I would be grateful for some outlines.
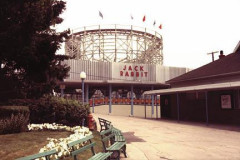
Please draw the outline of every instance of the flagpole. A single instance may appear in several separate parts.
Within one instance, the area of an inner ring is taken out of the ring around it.
[[[146,17],[145,14],[142,20],[144,24],[145,32],[145,36],[146,34],[146,25],[145,20],[146,22]]]
[[[103,21],[103,16],[103,15],[101,11],[99,11],[99,17],[101,17]],[[101,19],[99,24],[101,24],[102,20],[101,22]]]

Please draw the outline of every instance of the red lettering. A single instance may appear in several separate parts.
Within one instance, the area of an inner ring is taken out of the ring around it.
[[[132,67],[130,65],[128,69],[129,70],[133,71],[132,70]]]
[[[138,71],[138,66],[136,66],[134,67],[135,71]]]
[[[136,72],[136,77],[139,77],[139,72]]]
[[[134,72],[131,72],[131,77],[134,77]]]
[[[146,77],[147,77],[147,73],[149,72],[144,72],[145,76]]]
[[[126,71],[125,76],[129,76],[129,73],[127,72]]]
[[[120,71],[120,76],[123,76],[123,71]]]
[[[143,68],[143,66],[140,66],[140,71],[144,71]]]
[[[126,70],[126,64],[123,69],[124,70]]]

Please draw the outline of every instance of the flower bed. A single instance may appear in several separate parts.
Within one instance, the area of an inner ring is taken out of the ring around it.
[[[47,145],[40,149],[39,153],[55,149],[56,149],[58,153],[57,155],[49,157],[51,158],[49,159],[58,159],[56,158],[62,159],[62,158],[70,156],[71,148],[68,148],[67,145],[69,143],[76,140],[81,139],[93,133],[90,131],[89,132],[89,128],[77,126],[73,127],[66,126],[59,124],[52,123],[54,124],[52,124],[46,123],[42,124],[29,124],[28,127],[29,131],[51,130],[64,131],[68,131],[74,133],[69,136],[70,137],[57,139],[52,138],[48,138],[49,143]],[[84,145],[83,143],[82,146]],[[78,147],[80,147],[79,145]]]

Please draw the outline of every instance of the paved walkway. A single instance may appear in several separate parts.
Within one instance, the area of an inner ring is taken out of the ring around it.
[[[178,159],[191,160],[200,160],[204,159],[211,160],[225,159],[238,160],[240,159],[240,127],[236,128],[236,127],[209,125],[208,127],[203,124],[193,123],[178,123],[174,121],[160,120],[154,120],[139,118],[123,116],[100,114],[95,113],[93,115],[96,121],[98,117],[104,118],[112,122],[115,127],[121,129],[127,140],[127,148],[128,160],[156,160],[160,159],[167,160],[171,159],[172,160]],[[123,154],[121,159],[124,159]]]

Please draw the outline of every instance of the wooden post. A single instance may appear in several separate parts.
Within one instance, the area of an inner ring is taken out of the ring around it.
[[[154,95],[151,95],[151,105],[152,109],[151,107],[152,112],[151,115],[152,113],[151,118],[153,116],[154,112]],[[151,89],[152,90],[155,88],[152,86]]]
[[[145,120],[146,118],[146,95],[144,95],[144,101],[145,113]]]
[[[111,98],[112,90],[112,86],[113,85],[109,84],[109,113],[113,112],[112,111],[112,96]]]
[[[209,118],[208,115],[208,94],[206,90],[205,93],[205,98],[206,112],[206,125],[208,125],[209,124],[208,119]]]
[[[177,101],[178,115],[178,123],[180,120],[180,110],[179,97],[179,93],[177,93]]]
[[[131,85],[131,116],[133,116],[133,85]]]
[[[158,108],[157,99],[157,95],[155,95],[156,99],[155,97],[156,103],[156,119],[158,119]]]

